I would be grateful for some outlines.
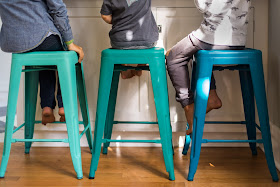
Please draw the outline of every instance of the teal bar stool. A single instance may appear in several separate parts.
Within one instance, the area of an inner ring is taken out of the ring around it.
[[[85,133],[86,135],[91,152],[92,150],[92,136],[88,108],[84,78],[83,65],[78,63],[78,57],[76,53],[72,51],[57,51],[55,52],[35,52],[19,54],[13,54],[12,57],[8,103],[5,133],[3,155],[1,163],[0,173],[0,177],[3,178],[5,174],[9,158],[11,146],[11,143],[20,142],[25,142],[25,154],[29,153],[32,142],[62,142],[69,143],[72,160],[78,179],[82,179],[83,175],[81,159],[80,139]],[[67,130],[68,134],[68,139],[33,139],[34,128],[34,124],[42,122],[38,121],[35,121],[35,116],[37,99],[39,76],[39,71],[43,70],[57,70],[60,79],[60,83],[65,112]],[[25,123],[14,130],[14,122],[16,111],[17,103],[21,74],[23,71],[25,74]],[[13,139],[12,135],[24,126],[25,128],[25,139]],[[78,92],[83,122],[78,122],[78,115],[77,92]],[[84,124],[84,131],[79,135],[79,124]],[[58,68],[53,68],[55,66]]]
[[[92,158],[89,177],[90,179],[94,179],[98,164],[101,151],[101,145],[104,144],[103,149],[103,153],[106,154],[110,142],[126,142],[157,143],[161,142],[166,169],[169,174],[169,180],[175,180],[173,162],[172,139],[172,131],[170,121],[169,105],[166,72],[164,50],[161,48],[151,48],[153,49],[131,50],[106,49],[102,53],[99,88],[98,97],[96,119],[94,135],[94,145]],[[114,121],[114,117],[115,109],[118,87],[120,71],[128,70],[126,69],[146,70],[150,70],[153,89],[158,122],[138,122]],[[142,124],[158,124],[161,138],[160,140],[112,140],[111,137],[113,125],[119,123]],[[150,66],[136,67],[122,66],[121,64],[147,64]]]
[[[186,135],[186,142],[184,147],[183,154],[186,154],[190,143],[190,138],[192,138],[192,142],[188,180],[192,182],[196,172],[199,160],[202,143],[249,143],[253,155],[257,155],[256,143],[262,143],[264,147],[266,159],[273,181],[278,181],[279,179],[275,165],[272,147],[268,112],[265,87],[262,59],[262,52],[258,50],[250,49],[244,50],[202,50],[196,53],[193,71],[192,88],[195,94],[195,106],[192,137]],[[209,121],[205,122],[206,109],[209,93],[212,70],[216,70],[221,71],[226,69],[233,70],[238,70],[239,74],[244,107],[245,121]],[[214,140],[202,139],[204,124],[241,124],[246,125],[248,140]],[[260,124],[260,126],[255,123],[255,100],[257,107]],[[256,129],[260,130],[262,135],[262,139],[256,139]]]

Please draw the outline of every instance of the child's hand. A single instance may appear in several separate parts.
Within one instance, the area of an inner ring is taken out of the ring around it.
[[[110,24],[112,24],[112,15],[103,15],[101,14],[102,19],[107,23]]]
[[[67,46],[68,48],[68,50],[77,52],[79,57],[79,58],[78,62],[81,63],[84,57],[84,53],[82,47],[79,46],[73,43],[72,43]]]

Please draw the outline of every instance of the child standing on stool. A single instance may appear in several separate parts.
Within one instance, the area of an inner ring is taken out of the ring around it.
[[[109,24],[112,24],[112,28],[109,34],[112,48],[119,49],[146,49],[155,47],[157,41],[159,36],[157,26],[153,15],[151,9],[151,0],[104,0],[101,11],[101,16],[104,21]],[[122,79],[126,79],[131,78],[136,75],[141,77],[142,71],[128,70],[121,72]]]
[[[190,34],[174,46],[167,52],[166,57],[167,69],[176,92],[176,100],[180,102],[185,111],[186,118],[189,125],[190,126],[186,133],[187,134],[192,133],[194,106],[193,94],[190,88],[190,80],[188,70],[188,63],[192,58],[195,53],[199,50],[209,50],[213,49],[228,50],[236,50],[245,48],[248,23],[249,11],[251,0],[194,0],[197,7],[203,14],[203,21],[201,24],[200,28]],[[210,112],[211,110],[221,108],[222,103],[216,92],[215,80],[212,75],[207,110],[206,112]]]

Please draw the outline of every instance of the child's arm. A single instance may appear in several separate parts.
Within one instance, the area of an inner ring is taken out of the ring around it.
[[[101,14],[102,19],[107,23],[110,24],[112,24],[112,15],[105,15]]]
[[[112,16],[113,12],[112,7],[111,0],[103,0],[103,4],[100,12],[101,14],[102,19],[107,23],[110,24],[112,24]]]
[[[213,0],[194,0],[195,4],[197,8],[200,12],[205,13],[207,10],[211,5]]]

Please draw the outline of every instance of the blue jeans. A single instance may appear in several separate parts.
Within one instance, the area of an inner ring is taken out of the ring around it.
[[[40,91],[41,103],[41,108],[48,107],[54,109],[56,105],[55,97],[56,77],[56,72],[51,70],[46,70],[44,71],[40,71],[39,74]],[[34,49],[28,52],[43,51],[64,51],[64,49],[61,42],[60,37],[56,35],[51,35],[45,39],[43,43]],[[59,78],[58,80],[57,95],[57,99],[59,108],[63,107],[63,105],[60,86],[59,82]]]

